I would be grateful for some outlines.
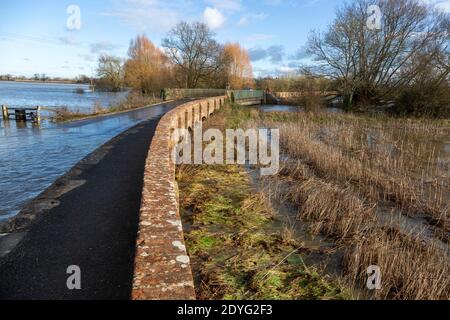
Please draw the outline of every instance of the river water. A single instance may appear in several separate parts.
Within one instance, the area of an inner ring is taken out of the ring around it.
[[[90,112],[95,104],[99,104],[106,107],[118,102],[126,97],[126,92],[113,93],[111,92],[91,92],[88,85],[68,84],[35,83],[15,82],[8,82],[0,81],[0,105],[6,105],[12,107],[33,107],[40,106],[51,109],[66,107],[73,111]],[[77,93],[77,90],[83,90],[83,94]]]
[[[164,104],[158,106],[135,110],[120,114],[63,124],[57,124],[45,121],[38,125],[29,122],[21,123],[0,120],[0,221],[14,216],[30,201],[52,184],[53,182],[86,156],[111,139],[144,120],[159,117],[169,110],[169,106]],[[57,102],[72,108],[78,108],[82,106],[89,108],[95,99],[86,94],[75,96],[71,90],[72,86],[47,84],[29,85],[36,90],[34,95],[13,87],[12,92],[6,95],[10,101],[17,101],[9,105],[21,104],[17,106],[41,104],[46,100],[50,101],[53,93]],[[7,87],[13,84],[0,82],[0,91],[5,91]],[[19,84],[20,89],[28,88],[28,84]],[[14,100],[14,96],[21,96],[19,100]],[[36,88],[44,88],[44,93]],[[110,96],[105,101],[113,101]],[[5,97],[0,94],[1,100]],[[18,101],[24,101],[23,105]]]

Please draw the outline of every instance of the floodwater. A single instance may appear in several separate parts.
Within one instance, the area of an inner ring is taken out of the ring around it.
[[[450,178],[450,135],[447,136],[443,138],[432,141],[419,141],[416,143],[432,144],[436,151],[435,158],[436,165],[442,168],[445,174],[445,178]],[[265,113],[281,112],[290,113],[303,112],[305,111],[304,107],[299,106],[279,105],[263,105],[258,109]],[[381,147],[376,143],[376,135],[371,135],[369,134],[367,138],[367,143],[370,148],[377,148]],[[343,113],[343,109],[336,107],[330,107],[325,109],[327,112],[337,114]],[[390,155],[394,155],[395,151],[393,146],[388,146],[384,145],[382,147],[390,150]],[[327,130],[327,128],[323,128],[323,130]]]
[[[79,121],[66,124],[56,124],[45,121],[38,126],[29,122],[21,123],[0,121],[0,221],[15,216],[30,201],[51,185],[56,180],[86,156],[111,139],[144,120],[160,117],[170,109],[169,105],[163,104],[162,105],[131,111],[124,113],[88,120]]]
[[[72,111],[90,112],[96,103],[106,108],[126,98],[127,92],[114,93],[110,92],[91,92],[88,85],[79,84],[63,84],[41,83],[16,82],[0,81],[0,105],[6,105],[10,107],[32,107],[41,106],[50,109],[54,109],[62,107],[66,107]],[[83,93],[77,93],[78,90],[85,92]]]
[[[299,112],[305,112],[305,108],[300,106],[280,105],[263,105],[258,109],[265,113],[282,112],[292,113]],[[344,111],[340,108],[334,107],[330,107],[325,109],[327,112],[334,113],[341,113]]]
[[[305,110],[301,107],[284,105],[262,105],[260,108],[261,111],[266,113],[275,112],[287,112],[292,113],[301,111]]]
[[[403,215],[401,212],[392,211],[385,208],[378,208],[376,211],[380,225],[395,226],[407,234],[411,233],[420,235],[426,240],[433,243],[438,248],[449,255],[449,245],[438,239],[434,235],[433,230],[425,218],[417,216],[413,217]],[[413,141],[409,137],[398,134],[403,139],[408,139],[408,142],[415,144],[416,148],[420,144],[430,149],[434,149],[433,157],[429,159],[439,170],[434,170],[441,175],[436,177],[444,186],[448,186],[450,175],[450,135],[443,135],[431,141]],[[390,158],[395,158],[399,156],[396,146],[387,144],[380,143],[376,131],[367,133],[367,146],[371,149],[384,151]],[[285,112],[292,113],[305,111],[302,107],[275,105],[268,105],[260,107],[262,112]],[[279,203],[276,209],[281,215],[288,218],[288,222],[295,221],[297,210],[290,208],[284,203]],[[294,226],[297,231],[297,236],[312,247],[316,247],[320,243],[316,243],[316,239],[310,240],[302,227]],[[341,113],[343,110],[336,108],[328,108],[327,111],[331,113]],[[281,155],[282,161],[290,161],[289,155]],[[325,135],[330,134],[329,128],[325,127],[321,129]],[[449,194],[443,193],[444,199]],[[275,205],[278,202],[274,201]]]

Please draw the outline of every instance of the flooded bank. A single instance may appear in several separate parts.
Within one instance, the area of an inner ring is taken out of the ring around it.
[[[284,105],[263,105],[259,108],[262,112],[266,113],[275,112],[287,112],[291,113],[295,112],[304,111],[304,108],[300,107]]]
[[[260,168],[255,168],[247,164],[245,168],[249,175],[251,184],[254,189],[265,194],[269,201],[274,214],[274,220],[271,225],[271,231],[281,234],[287,233],[302,244],[303,254],[303,258],[306,265],[317,267],[336,280],[343,276],[342,262],[343,252],[331,241],[320,235],[314,236],[308,231],[308,224],[298,218],[299,208],[290,202],[284,195],[288,193],[289,185],[279,180],[260,176]],[[358,292],[352,292],[357,296]]]
[[[289,113],[306,112],[305,108],[301,106],[285,105],[263,105],[257,108],[260,112],[266,113]],[[335,107],[328,107],[323,110],[330,113],[332,113],[339,114],[344,112],[341,108]]]
[[[56,124],[45,121],[38,125],[30,123],[18,123],[14,121],[0,121],[0,158],[3,166],[0,172],[0,221],[10,218],[18,214],[25,205],[47,188],[58,178],[86,156],[111,139],[142,121],[160,117],[172,107],[168,104],[160,105],[119,114],[64,124]]]

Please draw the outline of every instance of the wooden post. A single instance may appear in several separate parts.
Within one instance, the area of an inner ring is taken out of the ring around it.
[[[9,120],[9,116],[7,107],[6,105],[2,105],[2,111],[3,119],[5,120]]]
[[[36,122],[40,122],[41,118],[40,117],[40,113],[41,107],[39,106],[37,106],[36,113]]]
[[[27,121],[26,114],[26,109],[15,109],[15,117],[16,121],[22,122],[26,122]]]

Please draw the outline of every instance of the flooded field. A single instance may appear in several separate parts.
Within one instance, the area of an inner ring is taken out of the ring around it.
[[[328,110],[314,113],[291,111],[281,108],[266,106],[261,110],[255,109],[250,110],[236,106],[230,111],[224,111],[223,118],[244,128],[270,128],[280,130],[280,174],[263,178],[253,177],[252,182],[268,198],[277,213],[276,218],[287,227],[287,233],[302,244],[304,261],[346,284],[357,297],[373,299],[447,299],[450,286],[448,275],[450,260],[449,243],[450,237],[450,151],[450,126],[448,120],[394,118],[382,115],[372,116],[340,113]],[[368,266],[379,266],[384,283],[379,291],[371,291],[366,288]]]
[[[2,165],[0,172],[0,220],[15,216],[27,202],[31,200],[51,185],[54,181],[86,156],[111,139],[135,125],[144,120],[159,117],[169,110],[169,106],[161,105],[144,109],[136,110],[120,114],[64,124],[55,124],[44,121],[42,124],[22,123],[0,121],[0,158]]]
[[[92,92],[88,85],[80,84],[63,84],[41,83],[9,82],[5,81],[0,81],[0,105],[6,105],[10,107],[30,107],[41,106],[50,109],[65,107],[72,111],[89,112],[97,104],[107,107],[120,101],[126,98],[127,92],[121,92],[117,93],[109,92]]]

